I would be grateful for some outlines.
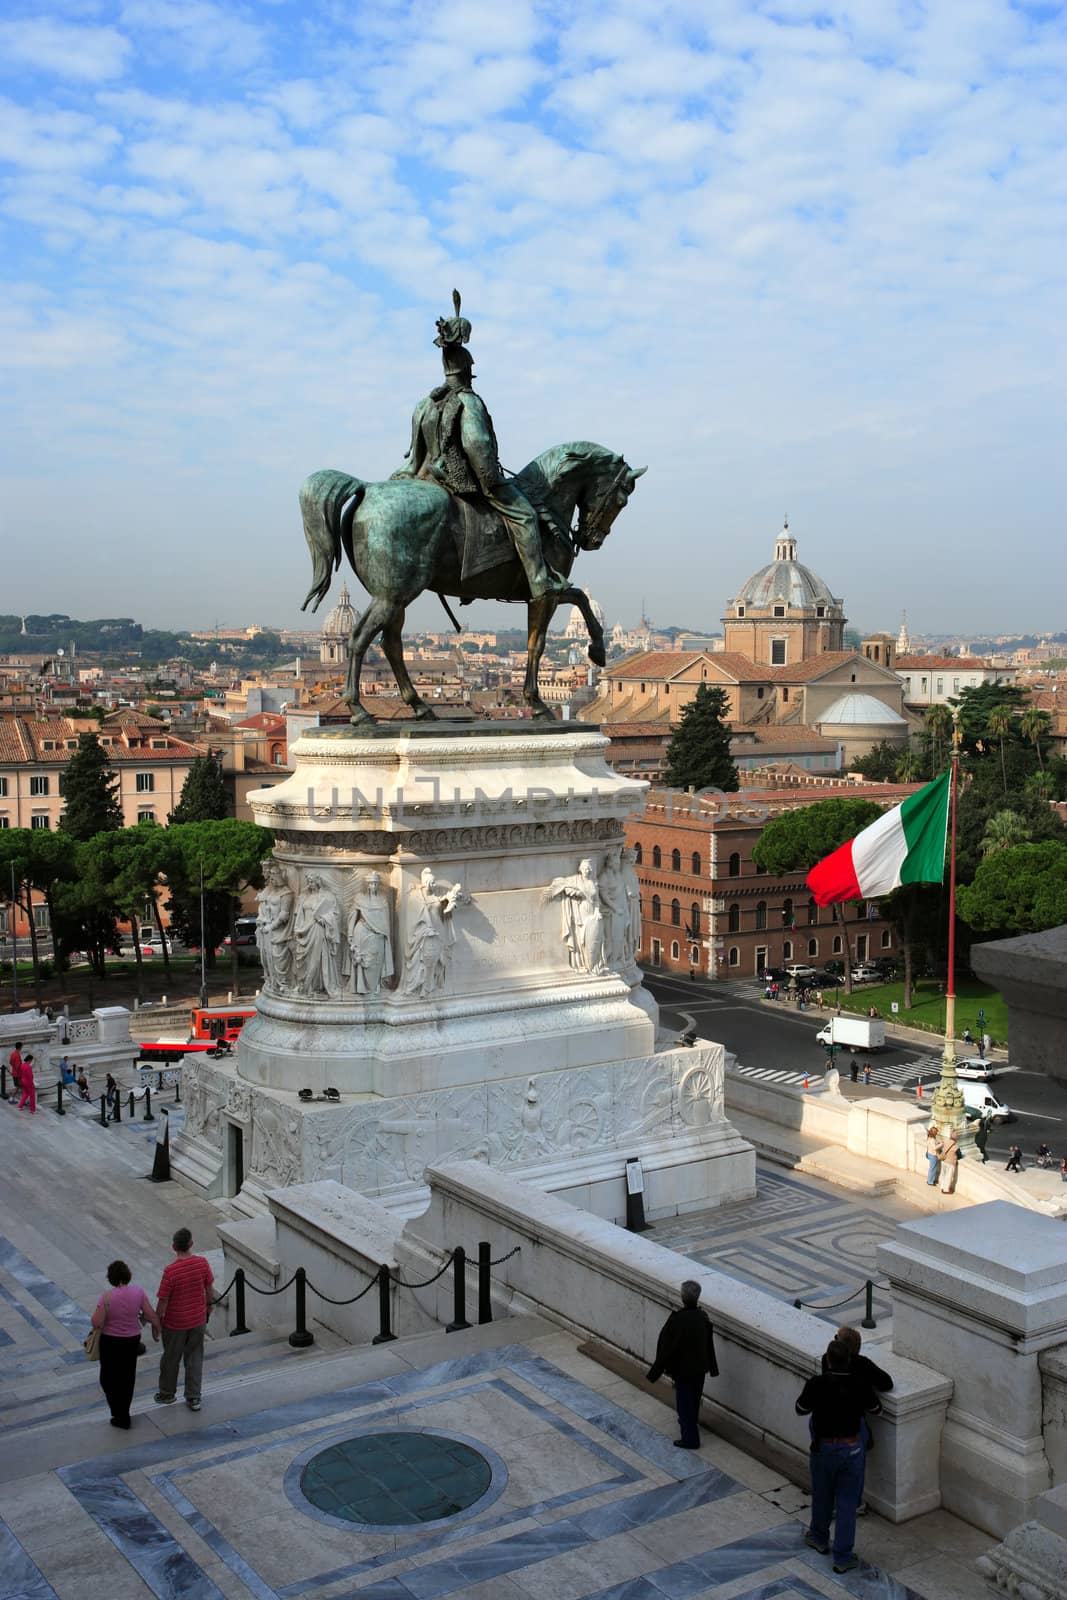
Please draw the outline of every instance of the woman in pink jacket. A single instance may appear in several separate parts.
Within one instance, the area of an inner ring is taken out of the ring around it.
[[[155,1310],[142,1288],[131,1283],[131,1271],[123,1261],[117,1260],[108,1265],[107,1276],[110,1288],[102,1294],[92,1317],[92,1326],[100,1330],[100,1383],[111,1412],[111,1425],[125,1430],[131,1427],[130,1408],[135,1388],[137,1359],[140,1352],[142,1324],[150,1324],[155,1341],[160,1339],[160,1322]]]
[[[36,1088],[33,1067],[34,1058],[32,1054],[27,1054],[22,1061],[19,1083],[21,1088],[21,1096],[18,1108],[23,1109],[28,1105],[31,1113],[36,1113]]]

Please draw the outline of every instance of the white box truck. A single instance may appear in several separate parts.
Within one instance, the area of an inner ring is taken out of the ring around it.
[[[884,1019],[841,1015],[833,1017],[816,1035],[816,1042],[824,1046],[837,1045],[865,1052],[884,1049],[886,1041],[886,1028]]]

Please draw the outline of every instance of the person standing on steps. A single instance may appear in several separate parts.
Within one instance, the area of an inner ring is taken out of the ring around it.
[[[853,1083],[858,1083],[859,1075],[859,1063],[854,1048],[851,1052],[849,1066],[850,1078]]]
[[[170,1404],[175,1401],[180,1366],[184,1365],[184,1392],[186,1403],[191,1411],[201,1410],[204,1339],[212,1305],[213,1274],[205,1257],[191,1254],[193,1241],[190,1230],[184,1227],[177,1230],[172,1239],[175,1258],[164,1270],[158,1293],[156,1311],[161,1323],[163,1346],[156,1403]]]
[[[955,1129],[951,1129],[941,1147],[941,1162],[940,1185],[942,1194],[952,1194],[955,1190],[958,1174],[958,1163],[961,1156]]]
[[[669,1315],[660,1332],[655,1359],[647,1373],[648,1380],[655,1383],[665,1371],[672,1379],[681,1436],[673,1442],[678,1449],[700,1449],[699,1410],[706,1376],[718,1376],[711,1321],[699,1306],[700,1284],[693,1280],[685,1280],[680,1287],[682,1306]]]
[[[92,1317],[92,1326],[101,1330],[99,1383],[109,1406],[111,1426],[123,1429],[131,1428],[130,1410],[136,1381],[136,1362],[142,1351],[141,1324],[150,1324],[154,1340],[158,1342],[160,1335],[160,1319],[141,1286],[132,1284],[130,1270],[125,1262],[116,1259],[107,1268],[109,1288],[102,1294]]]
[[[1022,1152],[1020,1146],[1014,1144],[1010,1146],[1009,1159],[1004,1170],[1017,1173],[1021,1171]]]
[[[938,1180],[940,1161],[941,1144],[938,1127],[932,1123],[927,1133],[926,1144],[927,1172],[927,1186],[936,1186]]]
[[[825,1356],[826,1371],[808,1379],[795,1403],[796,1413],[812,1417],[810,1463],[812,1497],[811,1522],[804,1536],[806,1545],[824,1555],[830,1551],[830,1524],[834,1523],[832,1563],[835,1574],[850,1571],[859,1564],[854,1549],[856,1514],[863,1494],[866,1454],[863,1432],[865,1414],[879,1414],[882,1405],[870,1382],[852,1369],[852,1351],[837,1337],[831,1341]]]
[[[36,1088],[33,1065],[34,1057],[30,1052],[23,1058],[19,1081],[21,1092],[19,1103],[19,1109],[24,1109],[28,1105],[30,1112],[35,1113],[37,1108],[36,1099]]]
[[[983,1164],[988,1163],[987,1148],[990,1129],[990,1118],[984,1114],[979,1117],[978,1125],[975,1131],[974,1140],[975,1146],[979,1153]]]

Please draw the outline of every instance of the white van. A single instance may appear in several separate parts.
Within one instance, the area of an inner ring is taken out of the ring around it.
[[[965,1109],[968,1113],[978,1114],[989,1113],[994,1124],[1001,1124],[1014,1121],[1015,1118],[1008,1105],[998,1099],[991,1086],[987,1083],[962,1080],[957,1080],[964,1098]]]

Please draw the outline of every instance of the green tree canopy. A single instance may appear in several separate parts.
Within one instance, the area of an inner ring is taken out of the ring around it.
[[[730,752],[731,731],[727,722],[728,696],[724,689],[700,683],[692,700],[683,709],[680,721],[671,739],[667,753],[667,764],[663,781],[668,787],[682,789],[693,787],[697,789],[715,788],[734,793],[738,788],[738,774]]]
[[[230,818],[175,824],[164,830],[167,850],[165,873],[171,894],[168,904],[174,926],[192,944],[205,943],[208,963],[213,966],[215,949],[228,932],[232,934],[238,896],[247,888],[262,886],[262,863],[273,847],[273,834],[251,822]],[[205,929],[200,928],[200,864],[203,868]]]
[[[892,782],[896,780],[897,768],[901,758],[901,747],[883,740],[864,755],[853,760],[850,770],[859,773],[870,781]]]
[[[808,870],[858,833],[881,815],[883,808],[873,802],[858,798],[831,798],[785,812],[766,824],[752,852],[752,858],[756,865],[776,875]]]
[[[209,750],[206,754],[195,758],[186,777],[178,803],[169,818],[170,824],[184,824],[229,818],[231,814],[230,795],[223,775],[221,753]]]
[[[972,883],[957,891],[957,912],[975,931],[1006,935],[1040,931],[1067,923],[1067,843],[1050,840],[1039,844],[1022,844],[988,856],[979,867]]]
[[[60,778],[60,791],[66,803],[61,823],[62,829],[75,839],[86,840],[99,833],[121,828],[123,821],[115,777],[97,733],[93,731],[79,734],[78,747]]]
[[[982,858],[981,846],[989,831],[991,820],[998,813],[1009,811],[1016,815],[1029,831],[1028,838],[1030,843],[1040,843],[1049,839],[1067,842],[1067,830],[1056,813],[1045,800],[1022,789],[1010,791],[1006,798],[1001,789],[999,780],[992,786],[971,783],[961,789],[958,801],[957,859],[957,881],[962,884],[970,883],[974,878]]]

